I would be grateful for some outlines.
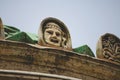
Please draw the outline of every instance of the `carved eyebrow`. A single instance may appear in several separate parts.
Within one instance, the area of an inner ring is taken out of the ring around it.
[[[53,34],[53,31],[51,30],[45,32],[48,32],[49,34]]]

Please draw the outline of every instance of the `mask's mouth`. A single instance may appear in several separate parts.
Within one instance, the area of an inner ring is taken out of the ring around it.
[[[51,38],[50,40],[51,42],[58,43],[59,41],[55,38]]]

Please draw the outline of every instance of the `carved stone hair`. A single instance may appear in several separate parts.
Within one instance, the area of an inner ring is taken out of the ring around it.
[[[38,33],[38,38],[39,38],[38,40],[38,44],[42,46],[47,46],[52,47],[48,45],[50,44],[46,44],[45,40],[44,39],[44,32],[46,28],[49,28],[45,26],[47,25],[45,24],[50,23],[54,23],[58,25],[60,27],[53,27],[62,31],[62,35],[63,34],[67,35],[65,36],[66,38],[66,42],[64,46],[58,47],[57,48],[60,48],[68,50],[72,50],[72,47],[70,34],[65,24],[61,21],[55,18],[49,17],[47,18],[46,18],[41,22]],[[55,46],[51,46],[54,47],[56,48],[57,47]]]

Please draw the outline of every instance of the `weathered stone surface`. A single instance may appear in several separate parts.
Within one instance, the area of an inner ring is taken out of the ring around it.
[[[12,70],[1,70],[0,68],[0,80],[82,80],[77,78],[60,75],[52,74],[44,73],[36,72],[26,71]]]
[[[5,36],[3,24],[1,18],[0,19],[0,39],[5,39]]]
[[[120,39],[116,36],[112,34],[108,33],[107,33],[103,35],[102,35],[99,40],[97,44],[97,52],[96,50],[97,57],[103,59],[114,62],[115,63],[120,64]]]
[[[45,18],[41,23],[38,34],[39,35],[38,38],[39,36],[38,44],[42,46],[54,47],[57,48],[61,49],[72,50],[71,38],[68,30],[65,24],[59,20],[55,18],[49,17],[47,18]]]
[[[37,46],[39,45],[34,45],[23,43],[8,41],[6,41],[0,40],[0,69],[11,70],[16,70],[27,71],[38,72],[54,74],[63,75],[72,77],[79,78],[83,80],[119,80],[120,78],[120,65],[105,61],[93,58],[88,56],[82,55],[80,55],[71,51],[61,50],[52,48],[42,47]]]

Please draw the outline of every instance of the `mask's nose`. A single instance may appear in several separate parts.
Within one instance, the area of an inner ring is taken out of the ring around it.
[[[57,38],[57,36],[55,32],[54,32],[52,36],[52,38],[58,39]]]

